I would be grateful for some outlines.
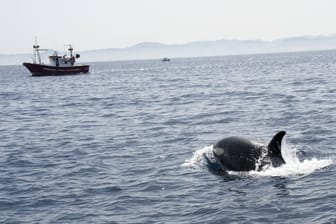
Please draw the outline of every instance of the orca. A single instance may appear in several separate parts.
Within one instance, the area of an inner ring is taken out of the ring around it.
[[[286,163],[282,156],[281,151],[281,143],[283,138],[286,134],[286,131],[280,131],[274,136],[267,146],[254,143],[244,138],[238,137],[230,137],[222,139],[216,143],[213,147],[213,154],[217,162],[216,169],[215,173],[225,173],[228,171],[260,171],[268,167],[278,167]],[[206,159],[209,165],[210,160],[207,157]]]

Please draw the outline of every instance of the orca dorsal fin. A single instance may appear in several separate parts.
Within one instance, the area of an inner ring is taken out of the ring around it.
[[[283,138],[286,134],[286,132],[284,131],[280,131],[274,136],[268,145],[268,153],[271,155],[280,155],[281,157],[281,143]]]

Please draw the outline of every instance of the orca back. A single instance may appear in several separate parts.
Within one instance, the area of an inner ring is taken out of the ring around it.
[[[215,144],[213,148],[213,152],[215,157],[221,164],[224,170],[238,171],[244,171],[259,170],[263,169],[266,165],[271,165],[275,167],[278,167],[285,163],[281,153],[281,144],[282,140],[286,133],[285,131],[280,131],[274,136],[270,142],[267,147],[262,145],[258,145],[246,139],[238,137],[233,137],[225,138],[219,141]]]
[[[261,154],[262,150],[261,150],[260,146],[254,144],[248,140],[243,138],[237,137],[230,137],[221,140],[214,145],[214,154],[216,158],[220,161],[224,168],[228,170],[239,171],[248,171],[256,169],[256,163]]]

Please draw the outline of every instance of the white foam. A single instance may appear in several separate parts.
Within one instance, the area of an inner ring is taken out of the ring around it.
[[[281,177],[290,176],[295,176],[308,175],[318,170],[328,166],[332,164],[332,160],[330,159],[318,159],[315,158],[307,160],[302,161],[302,162],[298,161],[294,163],[290,162],[286,162],[283,166],[275,168],[271,167],[265,170],[261,171],[252,171],[248,172],[250,175],[255,176],[283,176]]]
[[[277,168],[271,167],[262,171],[238,172],[228,172],[232,175],[247,176],[283,176],[281,177],[290,176],[295,176],[308,175],[318,170],[326,167],[332,164],[333,162],[331,159],[327,158],[318,159],[318,158],[307,159],[302,161],[301,162],[297,156],[297,150],[295,146],[287,143],[286,140],[283,140],[281,149],[283,157],[286,162],[287,163]],[[207,161],[205,160],[204,155],[208,157],[210,160],[213,159],[213,145],[211,145],[195,151],[190,159],[185,160],[182,166],[191,168],[193,169],[202,170],[206,169],[206,165]]]
[[[182,166],[191,168],[196,169],[202,170],[205,166],[207,161],[205,160],[204,155],[208,157],[208,158],[212,158],[213,157],[212,153],[213,147],[213,145],[209,146],[206,146],[203,148],[195,151],[190,159],[185,160],[185,161],[182,165]]]

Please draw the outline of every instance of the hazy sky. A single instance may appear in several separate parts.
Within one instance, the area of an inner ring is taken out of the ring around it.
[[[90,49],[127,47],[144,41],[159,42],[171,44],[205,40],[230,39],[260,39],[269,40],[286,37],[305,35],[336,34],[336,0],[330,0],[0,0],[0,53],[22,53],[31,52],[35,36],[37,36],[41,47],[62,50],[67,43],[72,43],[77,50],[86,50]]]

